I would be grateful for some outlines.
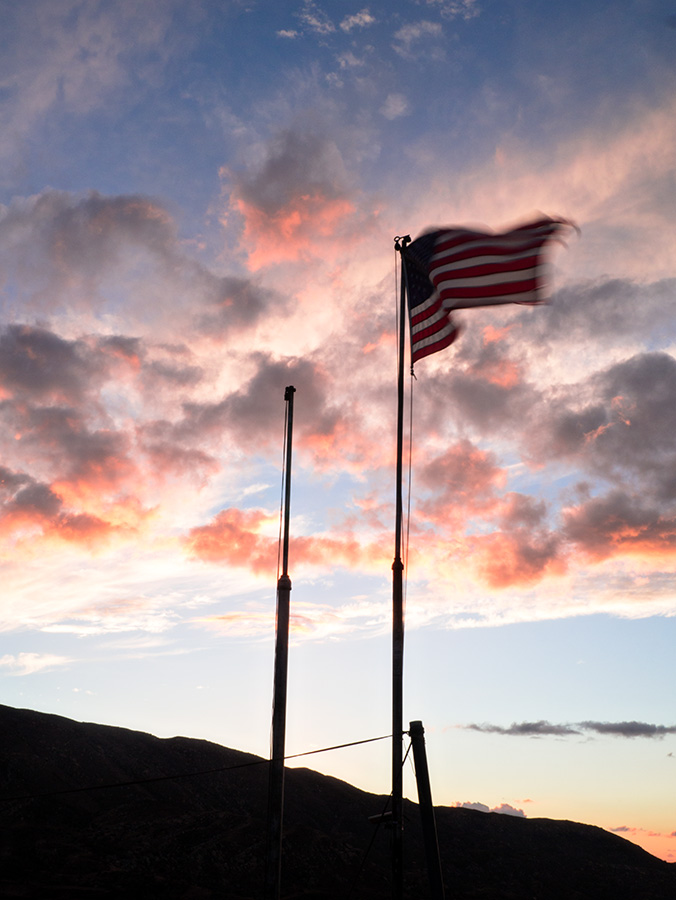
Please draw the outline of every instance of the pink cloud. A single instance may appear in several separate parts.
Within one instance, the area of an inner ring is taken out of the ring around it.
[[[468,538],[471,551],[473,564],[480,577],[492,588],[503,588],[511,586],[527,586],[535,584],[546,577],[563,575],[567,567],[565,559],[561,555],[559,542],[556,535],[546,533],[541,535],[526,532],[508,533],[496,533]]]
[[[253,271],[275,263],[305,259],[317,254],[319,247],[328,243],[326,239],[343,230],[356,210],[348,199],[326,197],[316,192],[296,197],[272,216],[240,198],[233,201],[244,220],[242,245],[247,248],[249,268]]]
[[[619,490],[614,490],[602,496],[589,499],[576,506],[565,509],[563,513],[563,531],[568,540],[572,542],[584,556],[593,561],[600,561],[611,557],[632,556],[648,559],[655,558],[667,560],[676,556],[676,519],[663,513],[657,508]]]
[[[275,571],[278,547],[278,539],[261,534],[261,529],[272,521],[266,514],[255,510],[245,511],[231,508],[222,511],[207,525],[193,528],[184,541],[190,555],[208,562],[227,563],[248,569],[257,574]],[[389,555],[389,543],[377,541],[363,542],[356,537],[345,535],[337,536],[293,536],[292,545],[294,565],[326,566],[329,560],[332,566],[362,567],[368,570],[377,570],[391,562]]]
[[[333,258],[361,240],[366,223],[375,213],[360,214],[356,204],[357,194],[352,188],[341,154],[336,143],[328,138],[311,132],[288,129],[278,134],[269,144],[265,158],[245,172],[230,172],[223,170],[221,174],[232,179],[229,207],[243,222],[241,244],[247,255],[247,264],[252,271],[268,265],[319,256]]]
[[[418,468],[417,481],[433,497],[420,501],[418,509],[426,519],[439,523],[449,522],[461,517],[466,520],[474,515],[487,515],[496,507],[496,489],[504,484],[506,479],[505,472],[498,465],[494,455],[475,446],[466,438],[452,445],[443,453]]]

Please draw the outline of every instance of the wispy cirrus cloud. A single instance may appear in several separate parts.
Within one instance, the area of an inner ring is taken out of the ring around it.
[[[9,670],[9,675],[20,676],[30,675],[43,671],[50,671],[57,668],[69,665],[74,661],[67,657],[51,654],[43,654],[31,652],[23,652],[13,655],[8,653],[0,657],[0,666],[4,667]]]
[[[389,618],[387,604],[377,604],[372,601],[353,601],[337,606],[295,600],[291,608],[289,626],[291,641],[338,639],[358,633],[363,635],[386,631]],[[238,637],[257,638],[271,638],[275,633],[275,615],[272,609],[262,610],[252,605],[248,608],[225,613],[199,617],[193,620],[194,624],[204,628]]]
[[[1,104],[3,119],[8,125],[0,144],[0,153],[10,164],[16,162],[24,141],[38,122],[55,110],[78,116],[86,115],[126,90],[130,82],[130,65],[138,65],[143,58],[147,76],[159,76],[170,55],[168,35],[173,17],[181,14],[180,4],[150,1],[142,8],[125,0],[111,8],[79,2],[62,2],[41,3],[29,10],[21,5],[10,5],[5,11],[5,33],[8,39],[0,69],[0,77],[6,86]],[[152,62],[146,57],[149,52],[154,56]]]

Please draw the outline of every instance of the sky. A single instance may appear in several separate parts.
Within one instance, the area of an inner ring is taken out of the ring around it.
[[[331,0],[33,0],[0,0],[0,373],[1,703],[169,736],[204,738],[268,757],[286,385],[296,386],[290,555],[291,619],[286,747],[290,755],[389,734],[398,280],[394,237],[456,224],[500,231],[542,215],[568,217],[581,229],[553,253],[550,302],[542,307],[507,306],[458,312],[463,335],[450,348],[418,362],[406,388],[406,417],[412,424],[406,585],[405,722],[424,721],[434,803],[590,823],[676,862],[676,440],[676,3],[665,0],[507,0]],[[390,744],[377,742],[294,760],[375,792],[390,792]],[[415,798],[415,779],[407,761],[404,790]]]

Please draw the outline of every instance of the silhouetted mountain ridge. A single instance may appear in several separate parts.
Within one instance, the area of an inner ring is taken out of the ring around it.
[[[205,741],[179,737],[164,739],[117,727],[79,723],[57,716],[0,706],[0,807],[2,824],[0,894],[8,898],[132,898],[257,900],[262,896],[267,795],[267,766],[259,758]],[[545,900],[672,900],[676,895],[676,866],[660,861],[630,842],[599,828],[563,821],[522,818],[439,806],[435,812],[448,900],[479,898]],[[287,771],[282,896],[288,898],[385,898],[390,896],[389,836],[382,828],[376,834],[367,817],[382,812],[386,799],[307,769],[291,769]],[[429,897],[416,805],[405,802],[405,897]],[[93,786],[120,782],[146,782],[97,789]]]

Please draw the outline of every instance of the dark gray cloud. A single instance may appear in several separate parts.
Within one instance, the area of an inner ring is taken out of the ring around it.
[[[494,500],[494,491],[502,473],[494,454],[481,450],[467,439],[463,439],[419,468],[416,478],[417,483],[423,488],[433,493],[433,498],[420,504],[421,509],[429,514],[437,514],[450,504],[454,506],[460,503],[471,504],[472,510],[481,505]]]
[[[167,474],[171,473],[189,479],[195,479],[201,483],[210,475],[218,470],[219,465],[215,457],[198,448],[184,447],[170,440],[154,439],[141,428],[139,434],[141,449],[151,461],[153,474]]]
[[[424,389],[417,392],[416,404],[417,416],[426,428],[438,427],[439,422],[449,421],[464,429],[471,428],[483,435],[498,434],[504,438],[517,440],[525,422],[531,421],[542,401],[541,392],[533,385],[524,380],[522,372],[511,356],[512,348],[508,341],[484,341],[483,329],[480,323],[481,311],[472,311],[474,323],[468,326],[442,362],[447,362],[447,368],[432,375],[423,370],[424,361],[418,366],[419,376],[424,377]]]
[[[578,506],[563,511],[562,533],[565,538],[598,557],[610,556],[620,544],[624,550],[658,549],[666,553],[673,552],[676,547],[676,514],[665,515],[656,504],[651,504],[641,497],[618,490],[613,490],[604,495],[583,500]]]
[[[83,197],[52,190],[46,190],[29,200],[11,204],[0,219],[0,256],[5,276],[16,295],[17,309],[52,310],[86,305],[87,310],[106,301],[99,290],[105,279],[113,275],[117,286],[131,277],[136,283],[152,275],[157,282],[158,270],[175,279],[182,274],[175,226],[170,216],[157,202],[140,195],[103,196],[94,191]],[[114,285],[111,289],[111,300],[116,292]]]
[[[676,336],[676,323],[673,316],[673,306],[676,295],[676,279],[667,279],[647,284],[620,279],[604,278],[597,281],[572,285],[557,291],[546,308],[538,311],[536,315],[520,317],[520,337],[537,344],[546,346],[550,342],[565,343],[574,348],[602,340],[606,346],[625,343],[627,338],[639,337],[644,342]]]
[[[0,503],[3,517],[24,514],[30,518],[51,517],[59,513],[62,503],[61,499],[57,496],[47,484],[40,483],[26,473],[13,471],[4,467],[0,467]]]
[[[509,727],[487,724],[471,724],[464,727],[470,730],[486,733],[492,733],[504,735],[537,737],[542,736],[558,736],[579,735],[580,731],[569,725],[555,725],[543,720],[535,722],[512,723]]]
[[[48,484],[40,482],[23,472],[14,472],[5,468],[0,468],[0,532],[10,533],[15,529],[19,539],[30,539],[37,532],[54,535],[65,541],[88,544],[99,543],[107,538],[116,528],[96,516],[85,513],[77,513],[64,508],[63,501]]]
[[[672,436],[676,433],[676,359],[665,353],[654,352],[641,354],[612,367],[599,378],[599,388],[610,425],[595,436],[592,445],[592,459],[599,472],[611,470],[616,473],[650,480],[656,496],[669,500],[676,499],[676,447]]]
[[[201,382],[205,371],[199,366],[176,365],[162,360],[151,360],[146,365],[143,372],[144,380],[151,383],[164,382],[170,387],[185,388],[196,385]]]
[[[516,492],[511,492],[505,496],[506,505],[502,512],[500,521],[501,527],[504,531],[513,531],[519,529],[531,529],[539,528],[544,524],[547,514],[547,504],[542,500]]]
[[[200,383],[204,374],[202,368],[185,360],[186,352],[149,344],[141,338],[122,335],[87,336],[72,340],[63,338],[45,327],[14,324],[0,332],[0,387],[7,399],[2,406],[5,418],[10,408],[22,409],[25,416],[27,408],[72,406],[82,414],[101,415],[99,392],[104,385],[121,377],[134,382],[139,390],[153,392],[163,388],[190,388]]]
[[[114,366],[122,366],[127,372],[135,374],[140,390],[153,391],[163,388],[188,388],[201,383],[205,371],[199,366],[185,360],[192,360],[192,355],[186,347],[180,346],[155,345],[140,338],[121,335],[113,335],[95,339],[94,345],[97,350],[104,354],[110,364],[111,374],[114,374]]]
[[[224,332],[253,325],[273,304],[277,312],[286,310],[289,301],[278,292],[265,290],[257,283],[244,278],[222,277],[185,253],[178,238],[176,224],[166,209],[155,199],[141,195],[105,196],[93,191],[83,197],[47,189],[32,199],[12,204],[0,213],[0,262],[7,287],[5,305],[15,307],[15,318],[56,313],[68,309],[96,310],[104,307],[117,313],[121,296],[128,314],[137,308],[141,325],[150,319],[172,321],[175,328],[195,327],[222,338]]]
[[[75,408],[53,406],[15,410],[15,421],[19,426],[22,433],[21,444],[30,453],[32,458],[49,462],[54,476],[72,481],[85,482],[102,487],[113,488],[135,469],[129,456],[130,440],[126,433],[110,428],[92,428],[83,412]]]
[[[201,481],[218,469],[224,455],[231,460],[269,452],[273,448],[278,448],[283,435],[285,386],[294,385],[303,401],[296,404],[294,427],[294,443],[298,451],[308,449],[317,463],[328,446],[334,463],[339,451],[333,452],[334,443],[344,432],[343,412],[329,403],[330,376],[310,359],[274,359],[265,354],[256,354],[246,362],[256,364],[254,374],[241,388],[215,402],[184,402],[181,415],[177,420],[157,419],[139,423],[136,430],[136,439],[140,448],[151,460],[157,473],[179,473],[184,477]]]
[[[515,434],[517,430],[530,415],[535,401],[534,391],[529,385],[519,382],[512,384],[502,384],[486,379],[479,373],[454,373],[446,377],[445,392],[453,401],[461,421],[473,426],[483,433],[488,434],[500,431],[507,434],[511,431]]]
[[[48,246],[52,260],[70,271],[77,269],[94,278],[101,266],[109,267],[119,262],[120,252],[125,246],[151,253],[161,259],[173,250],[176,239],[176,227],[168,213],[153,199],[140,195],[103,196],[94,190],[77,203],[66,194],[43,195],[44,201],[52,206],[53,217],[45,219]]]
[[[31,482],[31,478],[27,474],[20,472],[15,472],[3,466],[0,466],[0,494],[4,497],[13,496],[16,491],[24,485]]]
[[[284,390],[287,385],[294,385],[302,395],[302,404],[298,404],[294,428],[300,439],[331,438],[341,419],[340,412],[327,402],[329,384],[327,375],[320,366],[308,359],[276,360],[262,353],[252,357],[257,364],[257,371],[244,387],[216,403],[185,403],[183,420],[176,424],[155,423],[151,426],[157,434],[171,435],[180,441],[205,438],[231,441],[241,448],[261,447],[271,442],[279,442],[282,422]]]
[[[676,734],[676,726],[664,726],[634,721],[624,722],[614,722],[587,721],[570,724],[553,724],[544,720],[534,722],[513,723],[507,727],[490,724],[470,724],[462,727],[467,729],[484,733],[491,733],[503,735],[536,737],[545,736],[579,736],[584,732],[589,731],[602,735],[607,735],[631,738],[637,737],[656,738],[661,738],[669,734]]]
[[[557,395],[540,403],[532,416],[532,426],[524,436],[533,461],[573,460],[584,469],[626,491],[650,496],[654,502],[670,502],[676,499],[676,445],[671,437],[676,431],[676,361],[667,353],[649,352],[635,355],[592,376],[582,383],[559,391]]]
[[[608,735],[632,738],[636,737],[661,738],[669,734],[676,734],[676,726],[666,726],[634,721],[614,722],[585,721],[578,724],[582,728],[603,735]]]
[[[47,329],[18,324],[8,326],[0,336],[0,384],[7,393],[43,399],[58,397],[67,400],[79,400],[94,382],[100,382],[103,375],[101,368],[87,344],[80,340],[65,340]]]
[[[48,485],[33,482],[19,490],[6,507],[7,512],[24,512],[32,515],[50,517],[58,513],[63,503]]]
[[[307,131],[284,130],[274,139],[270,146],[267,157],[261,166],[249,172],[240,173],[233,177],[235,194],[247,203],[269,216],[274,216],[287,207],[298,198],[303,196],[320,197],[324,200],[334,200],[348,195],[347,177],[342,157],[335,142],[326,137]]]
[[[277,315],[289,313],[294,305],[290,298],[265,286],[257,280],[237,277],[214,278],[209,280],[209,289],[206,293],[204,313],[197,316],[197,326],[200,331],[215,338],[220,338],[256,324],[269,311]]]

